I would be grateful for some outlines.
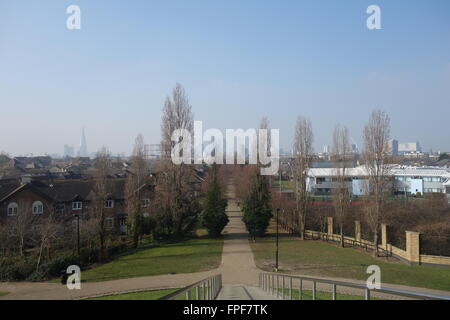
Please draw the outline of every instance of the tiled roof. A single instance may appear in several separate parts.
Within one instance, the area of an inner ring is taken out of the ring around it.
[[[12,192],[17,189],[21,186],[18,180],[16,179],[13,179],[9,180],[1,180],[0,187],[0,200],[7,196]]]
[[[80,198],[84,200],[89,200],[91,193],[95,186],[95,180],[62,180],[64,181],[59,181],[43,183],[32,183],[32,188],[37,190],[45,194],[56,201],[67,202],[74,200],[76,198]],[[125,179],[111,179],[109,194],[115,199],[124,199]]]
[[[15,180],[0,180],[0,201],[16,190],[21,187],[28,187],[43,196],[58,202],[69,202],[77,199],[90,200],[91,194],[95,186],[96,181],[91,179],[89,180],[53,180],[55,181],[47,180],[43,181],[33,180],[30,184],[24,185],[20,184],[16,178]],[[109,189],[108,192],[109,196],[114,199],[124,199],[125,195],[125,187],[126,179],[110,179]]]

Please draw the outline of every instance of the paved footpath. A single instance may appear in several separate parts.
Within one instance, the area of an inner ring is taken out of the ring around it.
[[[170,288],[177,288],[184,287],[218,273],[216,269],[211,271],[186,274],[163,275],[123,279],[107,281],[82,283],[82,290],[68,290],[66,286],[58,283],[42,283],[26,282],[0,283],[0,291],[10,292],[11,293],[0,298],[0,300],[57,300],[80,299],[88,297],[137,291]]]
[[[224,244],[222,258],[222,263],[218,271],[222,274],[223,287],[217,299],[220,300],[270,300],[275,298],[267,294],[257,287],[258,283],[258,275],[261,271],[256,266],[251,248],[249,242],[249,236],[242,218],[242,213],[236,202],[235,197],[234,185],[231,183],[227,185],[227,195],[228,201],[227,214],[229,218],[229,222],[224,231]]]
[[[229,183],[227,192],[228,201],[227,214],[229,218],[229,222],[224,231],[224,244],[222,258],[222,263],[220,269],[224,285],[258,285],[258,273],[260,271],[255,264],[252,251],[249,244],[249,236],[245,226],[242,220],[242,213],[234,198],[234,186]]]

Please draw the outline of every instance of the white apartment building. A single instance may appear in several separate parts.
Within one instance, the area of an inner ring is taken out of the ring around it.
[[[406,143],[398,143],[398,153],[400,154],[411,153],[415,153],[422,152],[422,150],[419,142],[408,142]]]
[[[389,173],[393,179],[393,193],[398,194],[415,195],[419,194],[436,193],[446,193],[450,196],[450,169],[446,168],[393,166]],[[338,171],[343,169],[331,168],[312,168],[308,170],[308,181],[307,183],[309,191],[316,195],[322,196],[331,195],[333,189],[337,187],[336,179],[338,175]],[[365,166],[358,166],[358,167],[346,169],[347,185],[353,195],[357,196],[367,194],[369,186],[367,170]]]

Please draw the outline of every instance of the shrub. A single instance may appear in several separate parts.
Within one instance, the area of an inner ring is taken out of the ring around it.
[[[257,236],[263,236],[265,233],[272,215],[272,210],[270,198],[270,192],[267,179],[260,175],[259,171],[257,171],[252,184],[251,189],[244,203],[243,208],[244,213],[243,220],[250,235],[254,238]]]
[[[223,191],[220,184],[218,176],[218,169],[216,165],[213,165],[210,171],[207,184],[206,197],[204,203],[204,208],[202,212],[202,224],[207,230],[210,237],[219,237],[224,228],[228,224],[229,220],[226,213],[227,201],[223,195]]]
[[[18,281],[25,280],[34,270],[36,265],[34,260],[29,259],[24,257],[19,257],[14,259],[2,260],[0,263],[0,281]]]

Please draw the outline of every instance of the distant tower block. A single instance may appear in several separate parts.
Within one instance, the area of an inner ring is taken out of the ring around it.
[[[162,149],[160,144],[150,144],[149,147],[149,152],[148,154],[149,158],[156,159],[157,159],[161,158],[162,154]]]
[[[83,126],[80,142],[80,146],[78,154],[78,156],[83,157],[88,157],[88,153],[86,140],[84,127]]]
[[[149,149],[150,149],[148,144],[145,144],[144,147],[144,158],[147,159],[149,158]]]

